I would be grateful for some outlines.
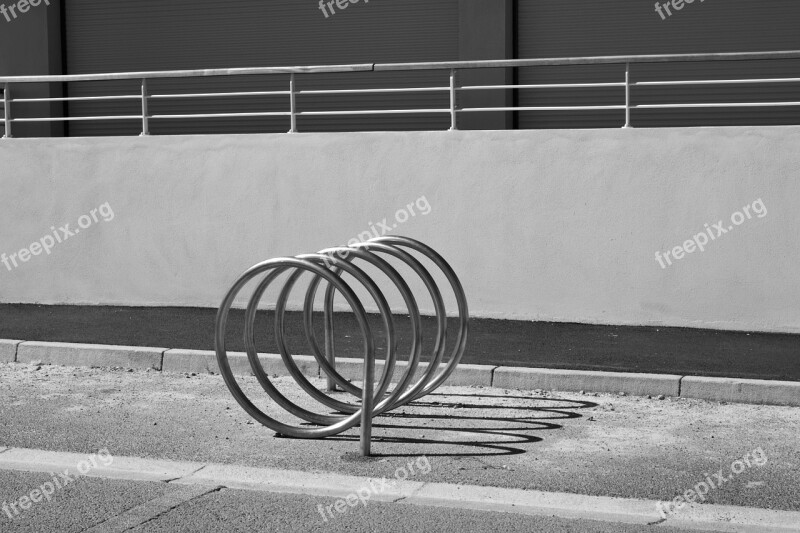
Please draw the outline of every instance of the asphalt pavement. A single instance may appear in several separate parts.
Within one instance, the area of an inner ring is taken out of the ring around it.
[[[407,532],[434,531],[444,533],[462,533],[466,531],[500,531],[510,533],[536,531],[586,533],[639,533],[642,526],[579,519],[511,514],[496,512],[374,502],[347,509],[331,517],[324,509],[335,504],[336,499],[314,496],[241,490],[211,487],[192,492],[183,487],[163,483],[87,478],[81,479],[71,488],[38,503],[11,519],[6,514],[0,515],[0,530],[17,533],[59,532],[63,533],[128,531],[132,533],[181,532],[216,533],[220,532],[291,531],[325,532]],[[48,481],[49,474],[0,471],[0,501],[9,501]],[[688,530],[658,526],[659,533],[675,533]]]
[[[410,461],[429,461],[430,468],[411,477],[417,482],[570,494],[587,498],[608,497],[667,502],[721,474],[725,480],[707,491],[700,508],[717,505],[785,512],[800,512],[800,412],[798,408],[716,403],[697,400],[444,386],[433,394],[375,420],[373,458],[359,458],[357,429],[323,440],[284,439],[252,421],[231,398],[219,375],[186,375],[2,363],[0,367],[0,447],[13,449],[31,449],[92,454],[104,449],[112,456],[282,470],[316,474],[342,474],[375,478],[390,477]],[[435,530],[450,531],[641,531],[643,526],[607,521],[595,523],[554,512],[550,515],[524,516],[475,509],[373,502],[362,512],[340,513],[324,522],[318,508],[336,503],[327,496],[246,491],[223,483],[214,491],[171,500],[172,483],[82,478],[71,491],[63,490],[12,520],[0,513],[1,531],[79,531],[128,516],[124,531],[390,531]],[[1,472],[0,502],[14,501],[44,483],[49,474]],[[276,378],[279,389],[302,405],[304,396],[289,378]],[[258,398],[266,397],[252,377],[240,377],[241,386]],[[265,412],[290,422],[267,401],[258,402]],[[647,527],[669,530],[664,523]]]

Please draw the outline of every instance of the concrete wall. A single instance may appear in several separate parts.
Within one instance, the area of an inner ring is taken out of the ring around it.
[[[616,324],[647,324],[790,332],[800,332],[800,298],[797,200],[800,196],[800,127],[763,128],[382,133],[120,138],[13,139],[0,141],[0,253],[16,253],[68,222],[74,230],[80,217],[108,202],[115,219],[105,223],[100,212],[89,228],[10,270],[0,263],[0,302],[217,306],[228,286],[243,269],[263,259],[306,252],[347,241],[385,217],[393,225],[396,211],[424,195],[431,208],[392,231],[422,239],[441,251],[462,277],[474,316]],[[654,252],[670,250],[721,219],[727,231],[731,214],[761,198],[768,214],[751,218],[666,269],[659,266]]]

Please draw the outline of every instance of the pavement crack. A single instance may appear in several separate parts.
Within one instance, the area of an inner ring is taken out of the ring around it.
[[[649,522],[645,525],[652,526],[653,526],[661,524],[667,521],[667,519],[666,518],[662,518],[654,522]]]

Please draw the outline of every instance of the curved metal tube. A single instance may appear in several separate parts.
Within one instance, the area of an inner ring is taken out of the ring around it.
[[[360,446],[362,455],[370,455],[372,418],[426,395],[442,385],[455,369],[464,353],[468,330],[468,307],[463,288],[451,267],[435,250],[420,242],[406,237],[393,236],[377,238],[348,247],[330,248],[317,253],[269,260],[253,266],[240,276],[226,295],[218,311],[215,330],[215,348],[220,371],[227,386],[240,406],[258,422],[282,435],[298,438],[323,438],[341,433],[357,425],[361,427]],[[239,386],[230,368],[225,343],[227,320],[231,307],[245,285],[261,277],[249,300],[245,313],[244,345],[252,371],[264,391],[284,410],[296,417],[318,427],[285,424],[269,416],[253,404]],[[307,394],[322,405],[341,414],[316,413],[294,403],[278,390],[262,367],[255,344],[255,322],[258,308],[267,290],[282,274],[289,274],[280,289],[275,305],[275,338],[282,359],[290,375]],[[360,399],[360,403],[350,403],[334,398],[311,383],[298,368],[285,341],[285,312],[293,287],[306,272],[312,276],[305,294],[303,310],[303,326],[306,339],[313,355],[328,378],[327,393],[340,389]],[[361,389],[336,371],[333,330],[334,324],[333,303],[336,292],[342,295],[354,314],[363,338],[364,371]],[[393,381],[397,357],[397,342],[394,319],[385,296],[372,278],[356,265],[355,261],[362,261],[376,268],[392,282],[403,298],[411,323],[411,346],[402,376]],[[428,368],[413,382],[422,361],[423,331],[418,304],[412,290],[400,274],[382,255],[391,257],[405,264],[421,279],[433,303],[437,324],[434,347],[426,362]],[[386,342],[386,348],[382,374],[376,385],[374,372],[376,355],[375,340],[363,304],[351,286],[342,278],[345,274],[364,287],[379,309]],[[421,255],[434,264],[447,278],[457,303],[458,329],[452,351],[444,363],[448,337],[447,314],[444,301],[435,280],[415,255]],[[313,316],[315,297],[322,281],[327,282],[323,305],[325,336],[324,351],[320,346],[315,333]]]

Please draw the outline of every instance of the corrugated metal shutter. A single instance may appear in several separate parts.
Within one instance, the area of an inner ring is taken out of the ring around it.
[[[82,0],[66,0],[65,11],[67,74],[154,70],[355,63],[458,60],[458,0],[403,0],[360,2],[325,18],[316,0]],[[412,129],[446,129],[450,123],[447,116],[421,114],[342,117],[300,117],[300,131]],[[330,88],[399,87],[446,85],[446,73],[426,72],[418,73],[371,73],[298,76],[298,89]],[[298,99],[301,110],[388,109],[427,107],[447,107],[447,93],[426,93],[417,95],[307,96]],[[150,114],[288,111],[288,96],[154,100],[150,105]],[[256,118],[163,120],[151,122],[152,134],[191,133],[279,132],[289,130],[289,118]],[[151,95],[184,92],[287,90],[288,76],[154,80],[150,86]],[[71,136],[136,134],[142,126],[135,121],[121,122],[71,122],[69,132]],[[135,101],[74,103],[69,106],[71,116],[140,114],[140,104]],[[140,93],[138,82],[90,83],[70,83],[68,96],[81,96]]]
[[[517,0],[517,57],[525,58],[720,52],[749,52],[800,49],[800,3],[796,0],[710,0],[685,3],[682,9],[662,18],[656,11],[654,0]],[[675,126],[800,124],[800,109],[787,107],[662,110],[633,110],[633,126],[646,127]],[[739,85],[688,87],[637,87],[632,94],[634,104],[660,103],[780,101],[799,101],[800,84]],[[633,65],[632,81],[687,79],[735,79],[765,77],[800,77],[800,61],[762,61]],[[519,117],[519,128],[563,128],[618,127],[624,123],[623,111],[589,111],[577,113],[571,112],[522,112]],[[519,105],[611,105],[624,103],[624,92],[621,88],[598,89],[520,90],[518,98]],[[624,80],[624,66],[573,66],[518,70],[519,83],[619,82]]]

